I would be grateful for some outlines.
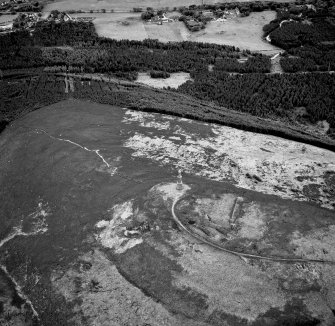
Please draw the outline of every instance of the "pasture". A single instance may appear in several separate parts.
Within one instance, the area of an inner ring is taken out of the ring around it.
[[[262,12],[253,12],[247,17],[239,17],[228,20],[224,22],[217,22],[215,21],[209,22],[204,30],[190,34],[188,40],[194,41],[230,45],[239,47],[241,49],[247,49],[253,51],[258,51],[270,54],[277,53],[281,50],[262,39],[263,32],[262,27],[268,23],[276,17],[276,11],[264,11]]]
[[[118,11],[127,11],[131,10],[135,7],[145,8],[149,7],[158,8],[163,8],[167,7],[172,8],[176,7],[194,5],[202,5],[202,0],[184,0],[182,1],[174,0],[108,0],[57,0],[56,1],[46,4],[45,9],[47,11],[55,10],[55,9],[64,11],[65,10],[97,10],[104,9],[108,10],[112,9]],[[204,0],[203,2],[206,4],[213,4],[219,2],[223,3],[228,2],[233,2],[230,0],[223,0],[219,1],[215,0]],[[274,2],[295,2],[291,0],[282,0],[278,1],[274,0]],[[246,0],[235,0],[235,2],[242,2]]]
[[[7,14],[9,15],[0,15],[0,24],[4,24],[8,22],[13,22],[14,19],[17,18],[18,14],[13,15],[9,14],[11,15]]]
[[[253,51],[259,51],[271,55],[279,52],[281,50],[262,39],[263,34],[262,27],[275,18],[276,13],[273,11],[263,11],[265,12],[252,13],[247,17],[240,17],[229,19],[223,22],[212,21],[208,23],[205,29],[198,32],[191,33],[182,22],[177,21],[160,25],[145,22],[141,20],[140,13],[116,13],[92,13],[72,14],[73,17],[95,17],[93,22],[99,35],[105,37],[121,40],[122,39],[138,40],[151,39],[157,39],[163,42],[190,41],[230,45],[239,47],[241,50],[246,49]]]
[[[91,14],[89,13],[87,14],[71,14],[71,16],[75,18],[82,17],[93,17],[95,18],[93,22],[95,26],[97,33],[101,36],[119,40],[123,39],[138,40],[143,40],[149,37],[148,36],[143,23],[141,19],[140,14],[136,13],[95,13]]]

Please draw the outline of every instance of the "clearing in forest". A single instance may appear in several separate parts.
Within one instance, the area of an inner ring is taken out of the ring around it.
[[[180,72],[178,73],[171,73],[169,78],[163,79],[165,78],[151,78],[149,73],[139,73],[136,81],[143,84],[157,88],[162,88],[166,87],[177,88],[182,84],[189,80],[191,80],[190,75],[189,73]]]

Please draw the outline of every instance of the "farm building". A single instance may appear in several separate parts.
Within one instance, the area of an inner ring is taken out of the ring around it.
[[[189,29],[190,30],[193,32],[194,31],[198,31],[204,27],[203,23],[193,20],[188,20],[187,22],[186,20],[186,25]]]
[[[205,17],[208,18],[214,18],[214,13],[211,11],[205,11],[201,14]]]

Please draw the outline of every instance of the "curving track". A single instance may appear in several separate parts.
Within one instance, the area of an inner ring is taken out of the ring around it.
[[[335,261],[323,260],[314,259],[294,258],[286,258],[267,256],[257,255],[239,252],[227,249],[199,235],[192,232],[180,221],[175,212],[175,207],[178,202],[184,197],[182,196],[176,198],[173,202],[171,210],[172,212],[172,216],[174,220],[177,224],[180,229],[188,234],[194,238],[214,248],[218,249],[227,253],[235,255],[241,258],[245,258],[260,259],[270,261],[280,262],[293,263],[315,263],[334,264],[335,266]]]

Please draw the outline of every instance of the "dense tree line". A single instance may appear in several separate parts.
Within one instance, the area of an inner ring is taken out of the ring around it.
[[[31,35],[23,30],[0,37],[0,69],[11,69],[44,66],[60,66],[75,67],[81,71],[117,74],[122,74],[132,76],[134,72],[145,71],[164,71],[171,73],[180,71],[189,72],[195,71],[221,60],[225,59],[225,64],[220,66],[220,70],[240,72],[244,73],[269,71],[270,61],[268,57],[259,55],[254,55],[245,52],[244,54],[250,57],[245,65],[240,65],[235,58],[239,58],[241,53],[236,47],[229,46],[190,42],[170,43],[162,43],[155,40],[133,41],[123,40],[119,41],[103,38],[99,38],[96,34],[92,23],[76,22],[69,22],[57,23],[38,23],[35,32]],[[61,48],[59,47],[71,44],[72,48],[67,47]]]
[[[305,6],[301,7],[293,7],[295,10],[278,10],[276,19],[272,21],[263,28],[265,36],[270,35],[271,43],[286,50],[286,55],[281,60],[282,67],[286,72],[309,71],[322,71],[335,69],[335,2],[331,0],[327,2],[322,1],[316,2],[314,8]]]
[[[296,118],[294,113],[296,108],[301,107],[306,108],[306,115],[300,118],[313,123],[320,120],[327,120],[330,124],[332,128],[335,128],[335,75],[318,73],[302,74],[287,74],[277,75],[255,74],[243,75],[229,74],[214,70],[215,71],[199,74],[194,76],[194,82],[189,81],[179,87],[178,91],[180,91],[204,100],[210,101],[214,101],[218,104],[232,109],[249,113],[253,115],[268,118],[279,117],[287,119]]]
[[[204,10],[210,10],[215,12],[220,11],[236,9],[237,7],[243,16],[246,16],[250,14],[250,12],[260,12],[266,10],[274,10],[282,8],[286,8],[290,6],[290,4],[286,2],[268,1],[259,1],[247,2],[249,1],[241,2],[237,2],[233,1],[231,2],[221,2],[223,3],[218,2],[214,4],[191,5],[188,7],[183,6],[176,8],[184,15],[188,15],[193,16],[197,15],[197,12]]]
[[[214,71],[228,72],[247,73],[257,72],[261,72],[266,73],[270,71],[271,67],[271,63],[268,57],[261,55],[249,58],[246,62],[240,62],[235,58],[219,58],[215,60]]]
[[[335,41],[335,26],[333,21],[329,18],[328,19],[322,18],[316,18],[308,22],[301,22],[295,21],[287,22],[283,23],[281,27],[274,30],[270,35],[271,39],[271,43],[282,48],[286,50],[299,47],[308,45],[311,46],[317,46],[323,42],[331,42]]]
[[[134,41],[124,40],[120,41],[97,37],[93,24],[68,22],[59,24],[49,23],[38,25],[35,33],[31,34],[24,31],[20,31],[0,37],[0,67],[6,76],[8,69],[45,67],[49,73],[63,72],[106,73],[119,77],[134,80],[138,71],[159,71],[170,73],[181,71],[190,72],[195,82],[189,81],[177,90],[208,101],[213,101],[222,106],[249,113],[256,116],[291,119],[296,107],[306,107],[306,116],[301,118],[313,122],[325,119],[335,128],[334,108],[335,104],[335,76],[330,74],[264,75],[270,68],[270,60],[267,56],[243,53],[249,59],[243,63],[238,61],[242,54],[236,47],[201,43],[186,42],[174,43],[162,43],[155,40]],[[314,56],[314,46],[309,53],[307,46],[299,49]],[[46,91],[46,99],[53,96]],[[209,65],[214,65],[213,71],[209,71]],[[312,56],[313,63],[318,59]],[[33,89],[39,89],[40,84]],[[6,111],[6,101],[3,107]],[[290,63],[288,60],[286,71]]]
[[[213,123],[217,123],[251,131],[274,135],[315,145],[335,151],[335,146],[333,142],[321,137],[309,135],[305,132],[301,132],[300,128],[296,128],[288,121],[281,123],[261,119],[245,113],[231,110],[216,105],[212,102],[206,102],[181,93],[149,88],[129,82],[106,82],[85,76],[84,78],[74,78],[74,90],[65,95],[65,80],[64,76],[47,75],[32,69],[31,73],[36,72],[38,74],[15,79],[0,81],[0,95],[3,100],[0,104],[0,120],[4,124],[42,106],[47,105],[72,96],[79,99],[84,99],[100,103],[120,106],[142,111],[162,113]],[[273,111],[272,116],[278,121],[277,111]],[[248,79],[254,75],[247,75]]]
[[[170,76],[170,74],[169,73],[165,71],[161,71],[151,70],[150,73],[150,77],[153,78],[169,78]]]
[[[24,78],[11,78],[9,83],[7,80],[0,80],[0,122],[3,121],[3,123],[14,120],[26,113],[43,106],[51,104],[66,98],[66,94],[64,92],[64,77],[57,77],[37,74],[39,75],[31,75]]]
[[[288,54],[282,57],[280,62],[283,69],[287,72],[310,71],[325,71],[329,70],[334,71],[335,69],[335,49],[333,45],[328,46],[324,45],[318,47],[306,46],[290,49]]]

